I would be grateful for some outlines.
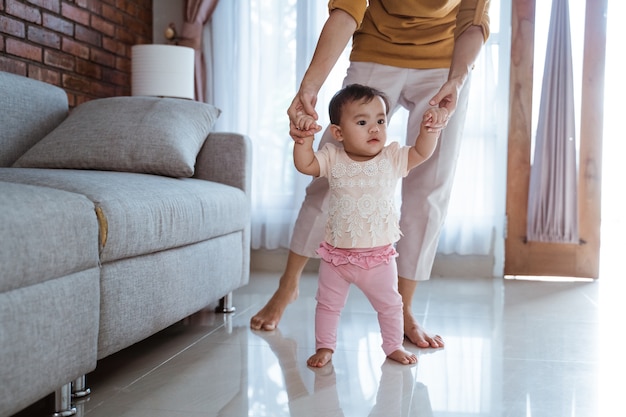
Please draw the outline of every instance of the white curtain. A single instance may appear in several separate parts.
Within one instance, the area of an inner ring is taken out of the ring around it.
[[[321,28],[327,16],[327,2],[316,0],[231,0],[220,2],[205,33],[205,44],[209,50],[213,82],[207,95],[223,111],[215,129],[241,132],[251,137],[253,148],[252,249],[288,248],[293,224],[298,213],[309,178],[297,173],[292,164],[292,141],[288,134],[287,110],[312,55]],[[472,91],[463,147],[459,161],[453,194],[439,248],[442,253],[497,255],[499,243],[502,239],[505,188],[506,110],[508,106],[508,66],[502,54],[508,55],[508,46],[503,44],[498,29],[501,10],[499,1],[492,0],[492,35],[473,73]],[[322,125],[327,124],[327,104],[333,93],[340,88],[348,63],[348,48],[320,93],[317,108]],[[406,112],[398,111],[390,122],[391,140],[403,140]]]

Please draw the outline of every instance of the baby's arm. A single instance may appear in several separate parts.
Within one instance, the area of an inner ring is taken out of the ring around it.
[[[307,175],[320,176],[320,169],[318,161],[314,154],[313,147],[314,136],[313,135],[295,138],[292,134],[292,138],[295,140],[293,154],[294,164],[297,170],[302,173]],[[305,132],[313,128],[316,123],[315,119],[311,116],[298,112],[297,117],[296,128],[300,131]]]
[[[448,111],[444,108],[433,107],[427,110],[424,115],[421,123],[419,135],[416,139],[415,144],[409,151],[408,162],[408,170],[412,169],[425,161],[432,155],[436,147],[439,136],[442,129],[431,127],[438,125],[444,125],[448,118]]]
[[[295,142],[293,152],[294,164],[297,170],[302,173],[307,175],[311,175],[316,177],[320,175],[320,168],[319,163],[314,154],[313,145],[314,136],[310,136],[302,138],[303,142],[301,143]]]

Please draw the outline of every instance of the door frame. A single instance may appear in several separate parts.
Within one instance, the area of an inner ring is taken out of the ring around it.
[[[605,56],[606,52],[606,26],[607,0],[586,0],[586,6],[583,62],[578,187],[578,206],[580,243],[574,244],[537,242],[526,241],[527,211],[530,170],[535,14],[535,0],[512,0],[510,86],[508,148],[504,276],[555,276],[599,278],[600,257],[601,184]]]

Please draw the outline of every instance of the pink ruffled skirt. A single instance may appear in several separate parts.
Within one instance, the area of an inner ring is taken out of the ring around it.
[[[316,252],[323,260],[336,266],[350,264],[360,267],[367,270],[382,264],[388,264],[394,258],[398,256],[396,251],[392,244],[371,248],[359,248],[355,249],[337,248],[332,246],[326,242],[322,242]]]

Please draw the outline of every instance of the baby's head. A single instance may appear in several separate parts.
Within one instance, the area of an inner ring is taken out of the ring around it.
[[[367,160],[372,158],[382,151],[385,145],[387,137],[386,129],[389,110],[389,103],[385,94],[373,88],[357,84],[351,84],[338,91],[332,98],[329,106],[330,126],[330,132],[336,140],[343,143],[344,150],[353,160]]]
[[[345,109],[345,105],[351,103],[359,101],[364,103],[368,103],[378,97],[384,102],[386,115],[388,116],[389,110],[389,102],[387,97],[383,92],[371,87],[359,84],[350,84],[340,90],[334,95],[329,104],[329,115],[331,124],[340,125],[342,115]]]

